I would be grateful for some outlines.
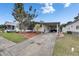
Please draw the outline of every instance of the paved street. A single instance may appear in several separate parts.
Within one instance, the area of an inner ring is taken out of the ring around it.
[[[41,34],[34,37],[30,39],[15,45],[11,47],[6,49],[2,52],[1,51],[2,55],[6,55],[7,57],[7,55],[18,56],[52,56],[53,48],[55,43],[56,35],[55,33],[50,33],[46,34]]]

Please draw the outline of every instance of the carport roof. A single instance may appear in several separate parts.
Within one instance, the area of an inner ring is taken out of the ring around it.
[[[52,25],[58,25],[56,24],[60,25],[60,22],[36,22],[34,23],[42,24],[49,25],[47,24]]]

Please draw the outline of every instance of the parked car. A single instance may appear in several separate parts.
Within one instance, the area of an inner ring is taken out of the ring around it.
[[[57,30],[55,29],[53,29],[48,32],[57,32]]]

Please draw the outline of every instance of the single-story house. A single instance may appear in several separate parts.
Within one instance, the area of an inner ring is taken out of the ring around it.
[[[79,33],[79,19],[77,20],[76,20],[68,24],[66,24],[66,26],[62,28],[62,31],[66,33],[66,32]]]
[[[51,32],[56,31],[54,32],[59,32],[59,30],[60,22],[45,22],[41,23],[39,22],[35,22],[35,24],[41,24],[42,25],[40,30],[39,28],[39,31],[44,32],[44,31],[47,32]],[[18,23],[14,22],[6,22],[4,25],[6,26],[5,31],[5,32],[10,31],[20,31]],[[25,31],[30,31],[28,29]]]
[[[41,22],[43,23],[39,22],[36,22],[36,24],[42,24],[41,30],[40,28],[39,31],[44,31],[45,29],[45,32],[59,32],[59,30],[60,22]]]
[[[5,32],[12,31],[20,31],[19,28],[17,21],[16,23],[14,22],[7,22],[9,21],[5,22],[4,26],[5,24]]]

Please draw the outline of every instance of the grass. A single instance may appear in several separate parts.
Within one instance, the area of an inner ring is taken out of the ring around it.
[[[62,38],[58,38],[56,41],[56,42],[53,53],[54,56],[78,56],[79,54],[79,37],[75,35],[65,34],[65,37]],[[73,46],[74,50],[73,53],[71,50]]]
[[[16,43],[18,43],[22,41],[24,41],[24,37],[16,33],[0,33],[0,36],[2,36],[7,39]]]

